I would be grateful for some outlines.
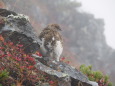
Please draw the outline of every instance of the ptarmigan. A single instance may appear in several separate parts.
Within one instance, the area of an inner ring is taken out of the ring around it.
[[[59,25],[57,24],[50,24],[45,28],[44,29],[41,33],[40,32],[39,38],[41,41],[40,50],[41,48],[41,53],[42,55],[50,58],[54,61],[59,61],[60,57],[61,53],[62,55],[63,47],[63,42],[61,34],[58,32],[62,30],[61,29]]]

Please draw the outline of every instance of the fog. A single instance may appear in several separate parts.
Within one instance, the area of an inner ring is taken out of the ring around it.
[[[77,0],[82,3],[82,5],[81,10],[86,11],[86,12],[94,14],[96,18],[103,18],[105,21],[105,32],[104,33],[106,37],[107,44],[113,48],[115,49],[115,0]]]
[[[34,29],[37,33],[38,36],[39,34],[44,27],[51,23],[55,23],[60,25],[62,29],[61,33],[63,37],[64,41],[64,51],[61,57],[65,56],[67,60],[69,60],[71,65],[78,66],[82,64],[91,65],[93,65],[94,70],[100,70],[104,72],[105,73],[110,75],[112,81],[115,82],[115,70],[114,66],[115,60],[115,50],[111,48],[115,48],[115,37],[114,39],[115,33],[114,25],[115,19],[115,10],[114,12],[115,4],[114,6],[115,2],[114,0],[79,0],[79,2],[75,2],[75,0],[21,0],[3,0],[5,4],[7,9],[14,11],[18,13],[21,13],[26,15],[29,16],[30,21]]]

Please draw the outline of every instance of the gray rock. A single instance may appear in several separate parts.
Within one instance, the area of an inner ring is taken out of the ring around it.
[[[25,16],[21,14],[21,15],[19,14],[15,15],[11,14],[13,15],[8,15],[5,17],[1,17],[4,19],[4,23],[1,27],[0,25],[0,33],[2,34],[6,41],[11,41],[15,44],[17,44],[18,43],[23,45],[23,48],[25,52],[31,54],[36,51],[39,51],[39,40],[36,35],[36,34],[31,25],[29,22],[29,19]],[[50,62],[50,60],[48,60],[45,58],[39,58],[34,55],[33,56],[35,59],[36,57],[36,64],[37,62],[36,67],[37,69],[42,71],[46,73],[50,76],[52,77],[52,76],[56,78],[58,81],[58,86],[76,86],[82,84],[84,86],[91,86],[88,82],[88,78],[86,76],[76,69],[62,62],[58,62],[54,63]],[[44,86],[49,86],[47,85],[41,85]],[[10,12],[11,11],[5,10],[6,11]]]

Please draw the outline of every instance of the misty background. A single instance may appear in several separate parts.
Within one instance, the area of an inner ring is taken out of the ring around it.
[[[87,7],[86,9],[84,2],[85,4],[87,0],[83,1],[84,0],[75,1],[77,0],[3,0],[3,4],[4,3],[6,8],[15,12],[24,14],[28,16],[29,16],[31,24],[33,25],[34,29],[37,33],[38,36],[39,34],[44,27],[51,23],[55,23],[59,24],[62,28],[62,33],[64,40],[64,51],[62,56],[66,57],[66,59],[70,61],[70,64],[75,66],[76,67],[77,67],[82,64],[93,65],[94,70],[99,70],[103,72],[105,74],[109,74],[112,82],[115,82],[115,70],[114,66],[115,60],[115,50],[109,46],[108,45],[106,41],[105,34],[108,32],[105,32],[106,24],[106,23],[104,20],[104,13],[102,19],[100,16],[96,16],[96,17],[92,14],[90,14],[94,12],[89,9],[90,8],[94,8],[92,7],[94,6],[90,3],[91,0],[88,2],[87,2],[89,7],[88,9]],[[97,0],[98,1],[101,3],[103,3],[101,1]],[[98,6],[100,5],[96,5],[99,10]],[[103,10],[105,9],[106,11],[106,8],[103,8]],[[95,9],[96,11],[96,7],[95,5]],[[112,23],[114,22],[110,22],[108,23]],[[108,28],[110,27],[108,26],[107,26]],[[83,7],[82,5],[83,2]],[[105,12],[104,10],[103,13]]]
[[[95,17],[98,18],[103,18],[105,23],[105,27],[104,25],[105,29],[104,34],[105,34],[107,43],[108,45],[115,49],[115,37],[114,39],[115,35],[115,9],[114,11],[115,7],[115,0],[77,0],[82,3],[81,10],[86,12],[94,14]]]

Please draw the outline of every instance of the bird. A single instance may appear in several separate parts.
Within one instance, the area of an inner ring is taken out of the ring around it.
[[[60,57],[63,51],[63,41],[61,33],[60,35],[61,27],[57,24],[48,24],[42,31],[39,36],[40,41],[41,39],[40,51],[43,57],[44,56],[50,58],[50,60],[55,61],[57,61],[57,63],[60,59]]]

